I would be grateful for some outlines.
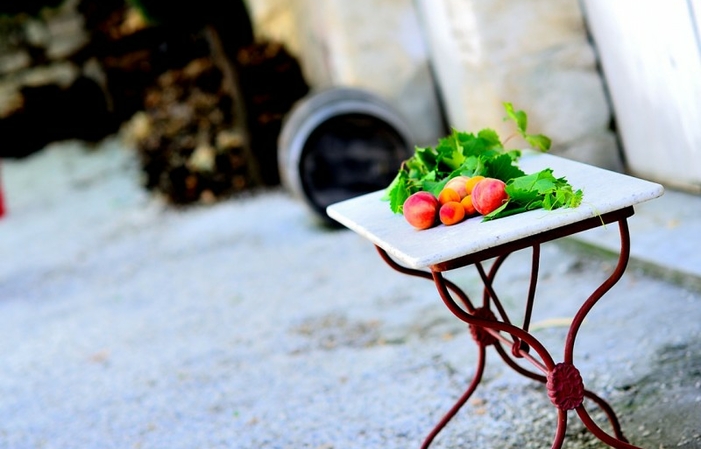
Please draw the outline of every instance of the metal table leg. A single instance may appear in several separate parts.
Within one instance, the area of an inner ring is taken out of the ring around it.
[[[387,264],[399,272],[432,280],[445,304],[454,315],[467,324],[478,347],[478,362],[474,377],[464,393],[427,436],[421,447],[427,449],[438,434],[456,414],[474,392],[481,380],[486,360],[486,347],[492,345],[508,367],[525,376],[545,384],[549,398],[558,411],[557,429],[551,448],[560,449],[564,441],[569,410],[574,410],[587,428],[600,440],[612,447],[622,449],[641,449],[630,444],[624,437],[618,420],[613,410],[607,402],[584,387],[581,376],[574,364],[574,345],[580,326],[592,308],[621,278],[629,261],[630,241],[627,219],[622,217],[618,222],[621,242],[621,248],[617,266],[612,273],[590,296],[582,305],[571,323],[566,339],[563,362],[556,363],[545,347],[528,331],[536,291],[540,254],[540,242],[532,245],[533,252],[530,282],[523,324],[519,326],[512,324],[492,285],[500,266],[510,253],[498,255],[487,273],[479,261],[474,263],[484,285],[484,292],[481,307],[475,307],[469,297],[454,283],[444,278],[441,271],[423,271],[404,267],[395,262],[385,251],[378,247],[378,251]],[[606,414],[613,431],[613,436],[601,429],[592,419],[583,405],[584,398],[588,398]],[[529,361],[541,373],[528,371],[516,362],[517,358]]]

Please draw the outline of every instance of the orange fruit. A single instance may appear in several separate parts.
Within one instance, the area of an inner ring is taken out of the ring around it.
[[[442,205],[452,201],[457,202],[461,201],[460,195],[454,190],[446,187],[442,189],[438,197],[438,202]]]
[[[461,203],[465,211],[465,214],[467,217],[472,216],[477,214],[477,212],[473,204],[472,203],[472,195],[468,195],[462,199]]]
[[[465,216],[465,212],[464,208],[460,202],[456,201],[450,201],[441,206],[439,213],[439,218],[441,222],[445,225],[453,225],[458,223],[462,221]]]
[[[469,178],[466,182],[466,190],[468,195],[471,194],[474,187],[478,182],[486,178],[485,177],[480,175],[479,175]]]

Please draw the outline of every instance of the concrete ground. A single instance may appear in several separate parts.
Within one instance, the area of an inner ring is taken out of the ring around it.
[[[136,157],[111,138],[94,150],[75,142],[56,144],[29,159],[3,162],[0,173],[9,211],[0,222],[0,449],[58,448],[218,448],[403,449],[417,447],[432,426],[459,396],[474,372],[477,353],[466,328],[443,307],[430,281],[403,276],[386,267],[369,243],[348,230],[322,228],[302,203],[281,189],[258,192],[213,205],[173,210],[140,189]],[[701,448],[701,244],[701,197],[669,191],[660,199],[641,205],[631,220],[633,261],[624,278],[597,305],[582,326],[574,358],[587,386],[608,400],[619,414],[626,437],[642,448]],[[550,447],[556,416],[542,387],[505,368],[490,349],[483,383],[462,411],[436,439],[433,448],[523,448]],[[612,270],[618,229],[611,226],[544,246],[533,329],[559,360],[566,326],[578,306]],[[508,258],[495,285],[508,309],[518,316],[527,286],[530,253],[524,250]],[[571,413],[565,448],[603,448]],[[477,274],[469,267],[450,275],[476,297]],[[594,407],[588,407],[602,427],[609,429]]]

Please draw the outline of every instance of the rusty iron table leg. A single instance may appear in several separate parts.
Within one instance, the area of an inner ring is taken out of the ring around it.
[[[574,363],[574,348],[576,337],[584,319],[593,307],[622,277],[629,259],[630,239],[627,221],[626,217],[618,220],[621,248],[617,266],[612,273],[586,300],[575,315],[566,337],[563,362],[556,363],[546,348],[528,330],[536,291],[540,254],[540,243],[534,243],[530,281],[523,324],[519,326],[512,324],[492,285],[500,266],[510,253],[497,256],[488,273],[478,261],[473,262],[484,284],[484,292],[481,306],[476,307],[465,293],[456,285],[444,277],[440,270],[425,271],[407,268],[395,262],[385,251],[378,247],[378,251],[387,264],[399,272],[433,281],[443,302],[456,317],[466,323],[478,347],[478,362],[473,379],[463,394],[432,430],[423,442],[421,449],[427,449],[439,433],[458,412],[474,392],[481,380],[486,361],[486,348],[492,345],[506,364],[520,374],[544,384],[551,401],[558,411],[557,425],[551,449],[561,448],[565,438],[569,411],[574,410],[584,424],[596,438],[617,449],[641,449],[630,444],[623,435],[619,422],[614,411],[606,401],[585,388],[580,374]],[[594,422],[583,404],[585,398],[589,399],[605,413],[613,431],[612,435],[603,430]],[[522,367],[515,359],[525,359],[541,372],[533,372]]]
[[[483,344],[479,344],[477,368],[473,378],[468,387],[459,399],[443,417],[439,422],[432,430],[426,438],[421,446],[421,449],[427,449],[438,434],[458,412],[472,395],[476,389],[481,380],[484,370],[486,358],[486,346]]]

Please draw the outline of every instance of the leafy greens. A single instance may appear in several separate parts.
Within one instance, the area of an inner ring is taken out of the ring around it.
[[[453,130],[449,136],[440,139],[435,147],[416,147],[414,155],[403,163],[392,183],[387,187],[383,199],[389,202],[392,212],[401,214],[404,201],[412,194],[418,191],[428,191],[437,196],[449,180],[459,175],[471,177],[479,175],[499,179],[505,182],[509,200],[498,209],[483,217],[485,221],[539,208],[550,210],[565,207],[576,207],[581,203],[583,195],[581,190],[574,190],[565,178],[554,178],[551,169],[545,169],[537,173],[526,174],[518,167],[517,162],[522,153],[518,150],[506,150],[496,130],[485,128],[475,134]],[[511,120],[515,122],[518,134],[533,148],[544,152],[549,150],[552,140],[541,134],[528,134],[527,129],[528,121],[526,113],[520,110],[515,110],[511,103],[504,103],[506,114],[505,120]]]

